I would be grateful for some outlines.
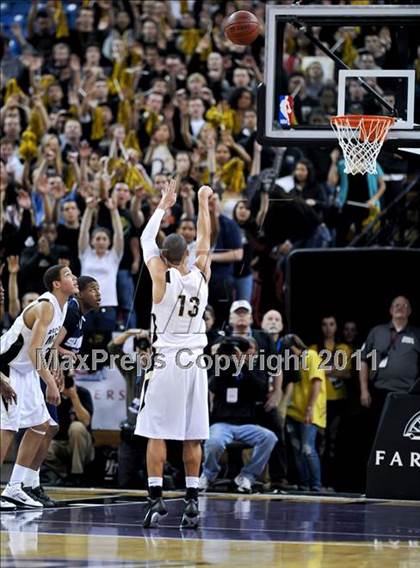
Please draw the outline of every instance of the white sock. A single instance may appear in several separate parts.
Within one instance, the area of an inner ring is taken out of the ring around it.
[[[185,478],[186,482],[186,488],[192,488],[197,489],[199,485],[199,477],[190,476],[186,476]]]
[[[9,481],[9,485],[11,485],[20,484],[24,482],[26,476],[29,475],[32,470],[18,464],[15,464],[13,468],[11,476]]]
[[[28,487],[30,488],[34,487],[34,479],[36,479],[37,475],[37,471],[34,470],[26,467],[26,471],[25,476],[23,482],[24,487]]]
[[[34,489],[40,486],[40,468],[37,468],[39,469],[35,471],[33,478],[32,485],[32,489]]]
[[[150,487],[157,486],[162,487],[163,483],[163,478],[161,477],[148,477],[148,486]]]

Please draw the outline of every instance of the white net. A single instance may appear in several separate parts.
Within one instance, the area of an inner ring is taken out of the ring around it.
[[[377,116],[349,115],[332,117],[331,121],[331,125],[337,135],[340,146],[343,152],[345,163],[345,173],[350,174],[354,174],[377,173],[376,164],[377,157],[390,127],[393,123],[395,119],[391,117]]]

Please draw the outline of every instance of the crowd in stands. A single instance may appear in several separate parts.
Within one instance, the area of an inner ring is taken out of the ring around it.
[[[1,129],[0,194],[2,281],[5,292],[5,312],[1,326],[7,330],[20,311],[44,291],[42,277],[48,268],[57,264],[71,267],[73,274],[94,277],[100,286],[101,307],[87,314],[83,353],[100,346],[112,349],[112,332],[135,328],[149,329],[152,284],[142,261],[139,236],[160,199],[160,191],[168,180],[176,176],[180,188],[177,203],[164,215],[159,238],[178,231],[187,240],[191,263],[195,257],[197,191],[201,184],[210,184],[216,194],[211,203],[212,231],[212,275],[206,320],[210,342],[217,344],[220,331],[248,337],[253,319],[263,330],[253,330],[249,349],[270,349],[280,353],[282,325],[278,309],[284,307],[283,277],[288,255],[295,249],[345,246],[376,216],[387,194],[387,175],[399,174],[392,182],[395,196],[407,180],[407,162],[384,153],[377,175],[347,176],[339,149],[262,147],[256,140],[257,121],[256,90],[264,74],[264,38],[262,34],[249,48],[232,44],[223,34],[222,19],[237,9],[251,10],[264,22],[265,2],[249,0],[221,2],[178,0],[95,0],[79,2],[75,11],[69,13],[66,2],[21,2],[24,19],[1,31],[0,125]],[[291,26],[286,28],[284,69],[289,79],[285,88],[295,99],[296,117],[299,123],[324,124],[337,112],[337,69],[325,66],[325,57]],[[327,422],[320,416],[317,426],[327,432],[323,435],[325,478],[321,483],[320,465],[312,456],[311,483],[299,458],[296,463],[300,487],[340,486],[333,474],[338,434],[336,417],[344,415],[344,405],[357,383],[351,368],[319,378],[327,412]],[[385,67],[392,41],[385,25],[376,30],[334,27],[317,33],[330,47],[338,42],[337,54],[352,68],[369,69]],[[334,314],[326,314],[315,352],[323,348],[352,350],[359,346],[356,322],[345,322],[340,336]],[[283,402],[281,420],[265,418],[264,427],[275,433],[264,440],[275,464],[270,476],[287,486],[284,451],[284,418],[289,411]],[[353,113],[381,112],[355,80],[349,86],[349,102]],[[306,448],[299,425],[306,419],[296,410],[287,432],[298,455],[300,442]],[[217,474],[216,457],[206,450],[209,478]],[[267,390],[268,412],[276,409],[281,400]],[[411,64],[420,76],[420,60],[415,52]],[[346,201],[361,201],[366,207],[349,207]],[[315,451],[315,430],[311,431],[309,448]],[[56,440],[55,447],[67,453],[68,447]],[[285,381],[282,390],[296,397]],[[278,165],[272,184],[274,162]]]

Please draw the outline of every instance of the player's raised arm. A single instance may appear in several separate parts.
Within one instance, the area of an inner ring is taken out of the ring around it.
[[[198,192],[199,210],[197,224],[197,236],[196,259],[195,264],[203,273],[207,281],[209,281],[211,272],[210,270],[211,256],[210,252],[211,244],[211,224],[209,208],[209,199],[213,194],[213,190],[208,186],[202,186]]]
[[[162,192],[162,197],[155,211],[147,223],[140,240],[143,251],[143,257],[146,264],[153,279],[162,277],[168,268],[160,256],[160,251],[157,245],[156,240],[159,231],[160,225],[166,210],[174,205],[176,201],[176,180],[172,180],[166,184]]]

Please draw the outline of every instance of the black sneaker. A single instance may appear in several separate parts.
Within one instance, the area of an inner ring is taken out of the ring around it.
[[[42,486],[39,486],[35,488],[23,488],[26,492],[30,491],[30,495],[37,500],[42,503],[44,507],[49,508],[54,508],[60,506],[59,502],[53,499],[46,494]]]
[[[186,528],[190,528],[194,529],[198,527],[199,523],[199,517],[198,500],[192,499],[187,499],[189,500],[184,499],[185,504],[182,518],[180,527],[181,529]]]
[[[153,500],[148,497],[148,507],[144,518],[143,525],[144,528],[156,528],[159,524],[162,519],[167,516],[168,512],[165,504],[162,498],[160,498]]]

